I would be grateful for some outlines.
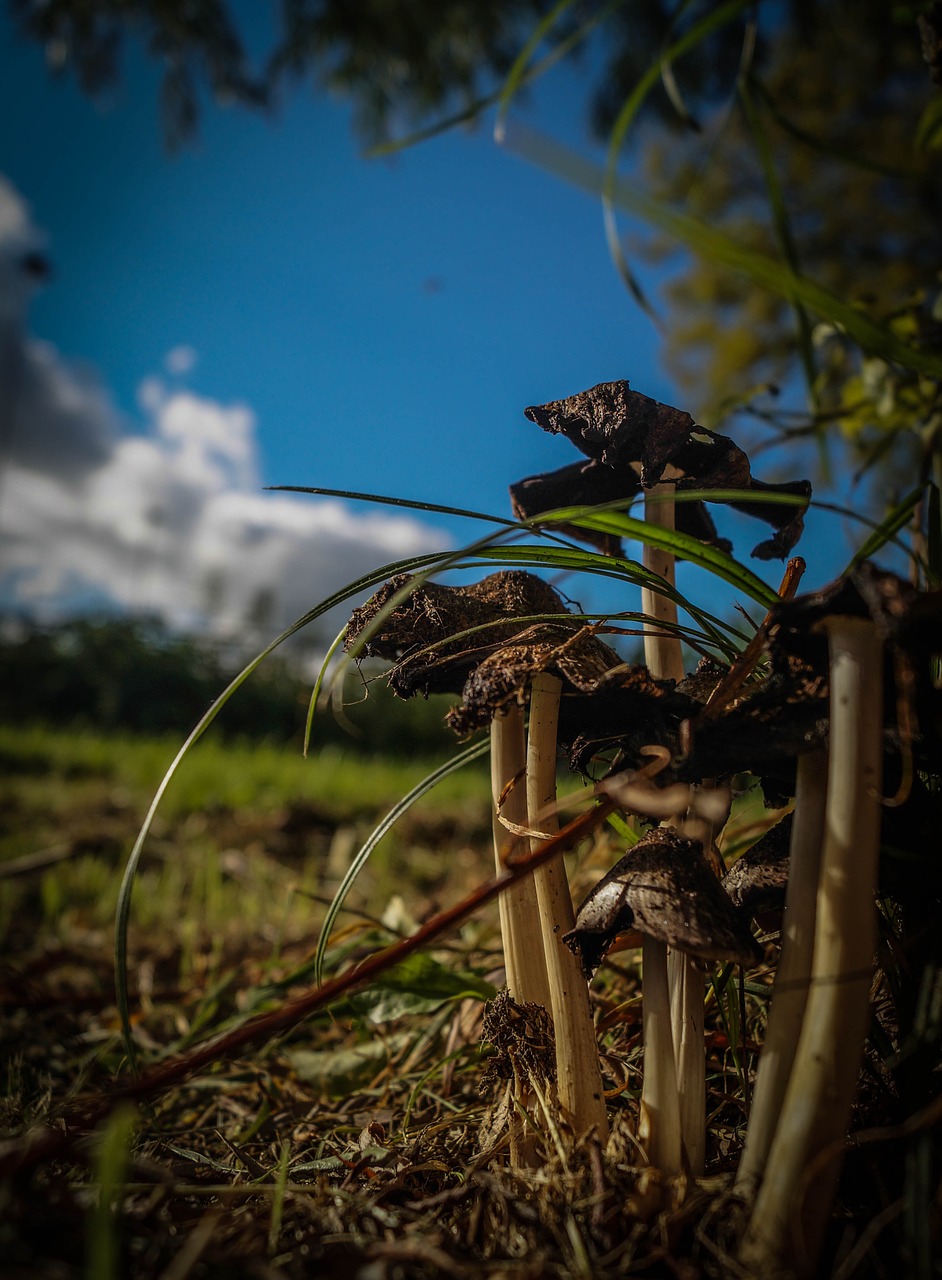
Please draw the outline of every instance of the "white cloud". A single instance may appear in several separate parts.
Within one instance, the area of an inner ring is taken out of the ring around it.
[[[447,544],[445,536],[411,518],[363,513],[346,504],[261,490],[254,412],[247,405],[218,403],[150,375],[137,388],[144,433],[126,433],[104,389],[63,361],[55,349],[28,336],[24,326],[29,290],[24,284],[16,308],[0,315],[0,402],[16,406],[5,422],[7,446],[0,482],[0,602],[53,617],[90,603],[159,613],[172,625],[256,643],[272,636],[327,595],[379,564]],[[10,186],[0,184],[0,272],[7,266],[15,274],[24,246],[38,241],[25,206]],[[163,364],[173,374],[189,371],[197,357],[190,347],[171,350]]]
[[[195,367],[198,357],[196,350],[190,345],[178,345],[171,349],[164,358],[164,366],[168,373],[175,376],[182,376],[190,372]]]

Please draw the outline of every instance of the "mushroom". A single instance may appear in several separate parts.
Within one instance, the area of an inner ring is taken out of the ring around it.
[[[673,529],[676,521],[684,531],[729,550],[730,543],[720,540],[702,501],[675,509],[674,488],[739,489],[747,492],[772,491],[809,498],[811,489],[807,481],[772,487],[752,479],[747,457],[731,440],[699,427],[687,413],[630,390],[627,380],[600,384],[572,397],[524,410],[527,417],[547,431],[564,435],[591,460],[580,468],[526,478],[510,488],[514,512],[523,519],[572,502],[603,503],[645,491],[645,518],[650,524]],[[669,968],[682,1133],[688,1169],[698,1175],[703,1169],[705,1126],[705,1068],[702,978],[681,953],[669,956],[654,941],[645,942],[644,966],[647,983],[661,987],[669,981],[661,971]],[[653,622],[645,628],[645,660],[652,678],[682,682],[684,674],[674,598],[674,555],[644,543],[644,566],[652,576],[642,591],[642,609]],[[762,559],[786,556],[802,532],[803,507],[751,502],[745,499],[732,505],[771,522],[776,532],[752,551]],[[646,1060],[644,1089],[660,1089],[666,1070],[663,1062],[649,1070]],[[609,553],[621,549],[617,539],[571,530]],[[567,503],[561,502],[564,481],[574,486]],[[666,1116],[667,1104],[649,1110]],[[672,1118],[665,1121],[673,1132]]]
[[[524,521],[560,506],[600,504],[635,495],[662,482],[674,482],[679,489],[740,489],[745,496],[730,505],[773,526],[773,535],[756,546],[751,554],[760,559],[785,558],[802,533],[804,509],[802,505],[749,500],[748,493],[810,498],[811,485],[805,480],[770,485],[752,478],[747,456],[732,440],[700,426],[687,413],[631,390],[626,380],[600,384],[571,397],[526,409],[525,416],[548,432],[565,436],[591,461],[547,474],[528,477],[510,486],[513,512]],[[678,505],[677,528],[727,550],[731,543],[718,537],[711,518],[701,500]],[[576,535],[607,551],[618,550],[617,540],[600,543],[598,534],[572,529]]]
[[[880,792],[883,758],[883,646],[888,627],[879,607],[879,584],[872,570],[781,608],[783,628],[800,626],[826,638],[829,656],[830,748],[810,986],[794,1060],[740,1254],[743,1264],[766,1274],[788,1264],[808,1275],[812,1273],[836,1186],[842,1140],[848,1128],[869,1019],[869,999],[876,934],[875,898],[880,832]]]
[[[521,571],[503,571],[467,588],[424,585],[385,618],[363,645],[364,654],[397,659],[388,681],[395,692],[462,691],[464,701],[450,712],[447,720],[459,733],[490,725],[495,860],[501,868],[521,833],[530,833],[531,847],[539,847],[555,822],[556,718],[563,676],[571,686],[593,687],[603,673],[620,662],[616,654],[571,620],[557,594],[544,581]],[[510,887],[499,899],[508,991],[516,1002],[540,1004],[552,1012],[556,1036],[558,1096],[564,1114],[576,1134],[608,1135],[602,1081],[586,983],[560,936],[573,925],[572,905],[561,857]],[[351,644],[407,583],[397,578],[375,595],[351,621]],[[523,702],[532,685],[529,750],[524,733]],[[519,1134],[511,1154],[517,1164],[529,1159]],[[539,625],[525,624],[540,615]]]
[[[563,939],[580,958],[586,976],[592,975],[618,934],[633,929],[643,934],[643,1018],[645,1090],[642,1095],[640,1135],[651,1164],[669,1176],[680,1172],[683,1164],[680,1117],[666,966],[661,960],[667,946],[682,953],[700,968],[713,961],[754,962],[759,952],[748,926],[707,866],[701,844],[665,826],[650,830],[592,890],[577,913],[575,928]]]
[[[792,1070],[811,983],[817,894],[824,829],[828,766],[827,752],[816,750],[799,757],[796,780],[795,809],[790,822],[780,823],[767,837],[734,864],[724,882],[727,892],[754,915],[784,899],[780,952],[774,980],[768,1018],[742,1154],[735,1181],[735,1192],[750,1200],[761,1182]],[[790,832],[787,848],[776,845],[773,834],[781,828]],[[760,845],[770,855],[759,861]]]

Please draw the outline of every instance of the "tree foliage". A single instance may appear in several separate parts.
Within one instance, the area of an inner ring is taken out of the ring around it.
[[[0,721],[15,724],[32,722],[148,734],[187,733],[221,692],[241,665],[205,640],[171,633],[157,618],[79,618],[51,626],[8,623],[0,640],[0,666],[5,674],[0,686]],[[354,752],[429,754],[453,743],[453,735],[444,727],[439,699],[420,704],[414,715],[382,687],[349,679],[342,716],[320,716],[317,743],[331,742]],[[310,685],[292,660],[270,659],[221,711],[217,726],[228,737],[301,741]],[[360,726],[369,723],[369,741]]]

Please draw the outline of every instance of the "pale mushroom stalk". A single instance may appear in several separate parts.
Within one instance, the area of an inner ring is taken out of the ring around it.
[[[499,914],[508,992],[515,1003],[534,1002],[549,1010],[551,1002],[542,938],[540,915],[533,876],[527,876],[513,883],[499,898]],[[498,871],[504,870],[506,853],[513,839],[501,816],[520,828],[527,824],[526,749],[523,713],[520,707],[514,704],[491,720],[491,753],[492,817],[495,864]],[[533,1141],[524,1133],[519,1116],[512,1116],[510,1124],[511,1142],[511,1162],[514,1167],[533,1167],[537,1162]],[[529,1101],[526,1090],[515,1089],[515,1100],[525,1108]]]
[[[848,1128],[869,1019],[869,999],[876,934],[875,898],[880,828],[879,794],[882,769],[882,643],[874,622],[864,618],[833,615],[823,622],[829,637],[830,691],[830,752],[824,842],[818,891],[811,988],[789,1084],[739,1259],[757,1275],[767,1275],[787,1266],[800,1275],[813,1274],[838,1178],[842,1144]]]
[[[607,1138],[608,1127],[596,1035],[590,1007],[587,982],[577,957],[561,940],[575,926],[575,918],[562,854],[533,873],[542,930],[542,937],[555,1037],[558,1097],[562,1113],[578,1138],[592,1130],[602,1143]],[[527,758],[528,828],[548,834],[557,831],[556,800],[557,731],[562,684],[557,676],[543,672],[532,680]],[[530,849],[535,852],[546,842],[538,836],[530,836]]]
[[[827,787],[827,752],[814,750],[798,758],[794,815],[789,847],[789,869],[781,934],[781,946],[745,1142],[735,1185],[735,1192],[751,1200],[761,1181],[788,1084],[801,1031],[810,986],[815,928],[816,901],[820,871]]]
[[[671,1011],[666,1029],[659,1027],[664,1015],[651,1008],[651,1035],[658,1047],[651,1046],[650,1070],[648,1059],[648,1015],[645,1011],[645,1059],[641,1114],[651,1110],[650,1088],[662,1094],[655,1109],[666,1129],[667,1163],[680,1167],[680,1159],[672,1155],[673,1132],[680,1132],[682,1152],[692,1175],[703,1173],[706,1114],[706,1064],[704,1052],[704,977],[681,952],[657,955],[659,943],[646,939],[643,954],[646,1011],[663,988],[671,993]],[[644,636],[645,663],[655,680],[683,680],[683,664],[680,641],[676,635],[657,634],[657,628],[647,627]],[[675,505],[672,501],[673,483],[656,484],[645,496],[645,522],[667,529],[675,528]],[[656,623],[677,624],[677,606],[669,597],[644,587],[641,591],[641,610]],[[671,585],[675,584],[675,556],[645,543],[644,565]],[[663,1065],[663,1046],[670,1037],[675,1064],[678,1116],[676,1122],[666,1095],[669,1073]],[[643,1126],[652,1136],[647,1139],[661,1149],[660,1139],[654,1137],[651,1116]],[[649,1147],[649,1158],[666,1172],[674,1171],[656,1161]],[[664,966],[664,977],[657,971]]]
[[[543,951],[540,917],[533,877],[524,877],[499,896],[500,916],[508,991],[516,1002],[533,1002],[550,1009],[550,994]],[[491,726],[491,772],[493,799],[493,830],[496,869],[503,870],[505,855],[514,838],[500,818],[524,829],[527,823],[526,748],[523,713],[519,706],[513,705],[494,717]]]

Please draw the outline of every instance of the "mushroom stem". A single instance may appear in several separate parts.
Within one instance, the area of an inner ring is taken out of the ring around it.
[[[788,1264],[800,1275],[812,1275],[836,1188],[843,1142],[849,1124],[869,1017],[869,996],[876,939],[875,896],[880,832],[879,795],[882,767],[882,644],[874,622],[857,617],[833,616],[826,620],[830,651],[830,753],[824,841],[818,890],[811,986],[789,1084],[740,1256],[742,1263],[765,1276]]]
[[[794,815],[789,848],[789,870],[781,935],[781,947],[744,1147],[735,1183],[735,1192],[751,1200],[761,1182],[795,1057],[810,986],[815,928],[816,900],[820,871],[827,788],[827,752],[817,750],[798,757]]]
[[[645,662],[653,678],[680,680],[684,678],[681,644],[676,635],[663,633],[662,628],[646,626],[644,640]],[[652,487],[645,495],[645,522],[653,526],[673,530],[675,526],[674,483],[662,482]],[[656,624],[676,625],[677,620],[676,605],[672,599],[647,587],[642,587],[642,612]],[[675,580],[675,556],[671,553],[646,544],[643,548],[643,566],[657,574],[673,587]]]
[[[577,957],[561,940],[575,926],[575,918],[562,854],[534,872],[555,1037],[558,1097],[562,1111],[577,1137],[592,1131],[604,1143],[608,1129],[596,1034],[589,1003],[588,985]],[[532,680],[527,759],[528,826],[550,834],[558,829],[556,810],[557,725],[562,684],[556,676],[543,672]],[[535,852],[546,843],[542,838],[530,836],[530,849]]]
[[[550,1009],[550,995],[543,950],[539,913],[533,876],[527,876],[511,885],[500,897],[500,918],[508,990],[513,1000],[519,1003],[531,1001]],[[513,705],[493,718],[491,728],[491,773],[493,800],[493,831],[496,869],[504,870],[506,852],[512,837],[501,821],[501,814],[516,826],[525,827],[527,822],[526,771],[526,750],[523,713],[519,706]]]
[[[643,1081],[640,1108],[639,1138],[651,1164],[669,1177],[679,1173],[682,1167],[682,1143],[678,1085],[671,1023],[668,978],[667,946],[646,934],[642,941],[643,1023]]]
[[[664,967],[666,988],[670,993],[670,1011],[666,1036],[655,1017],[653,1025],[663,1047],[670,1037],[675,1062],[674,1077],[678,1097],[675,1105],[668,1102],[663,1081],[665,1071],[657,1049],[648,1070],[647,1029],[642,1107],[645,1103],[645,1089],[656,1088],[661,1098],[655,1109],[649,1101],[648,1106],[666,1119],[668,1149],[676,1125],[689,1170],[696,1176],[703,1172],[705,1145],[705,1074],[703,977],[687,956],[677,952],[656,961],[653,942],[644,949],[645,1008],[650,998],[648,976],[652,969],[656,972],[655,991],[660,987],[659,968]],[[645,662],[653,678],[680,680],[684,677],[681,644],[676,634],[657,634],[658,628],[645,627]],[[661,482],[646,493],[645,522],[666,529],[675,528],[674,484]],[[648,588],[642,588],[642,611],[657,624],[677,624],[675,601]],[[675,579],[675,558],[672,553],[644,544],[643,564],[673,586]],[[656,1083],[648,1081],[652,1075],[662,1078]]]
[[[499,913],[508,993],[516,1003],[533,1002],[550,1009],[550,995],[543,950],[539,913],[533,876],[525,876],[508,887],[499,897]],[[492,824],[496,870],[503,871],[511,835],[501,822],[501,815],[522,828],[527,822],[526,784],[526,752],[523,713],[519,706],[513,705],[491,720],[491,744]],[[525,1132],[521,1113],[526,1110],[531,1097],[525,1083],[515,1072],[512,1088],[512,1110],[510,1118],[510,1162],[514,1168],[538,1167],[539,1162],[532,1136]]]

